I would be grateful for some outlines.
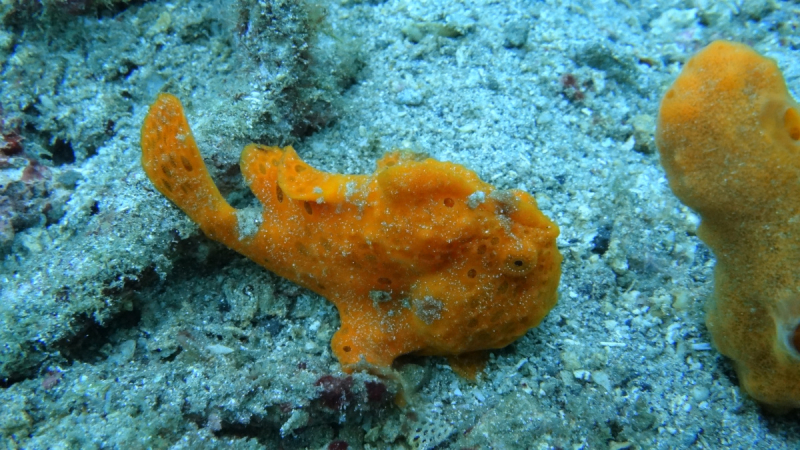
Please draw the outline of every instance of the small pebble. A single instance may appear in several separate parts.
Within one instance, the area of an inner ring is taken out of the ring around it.
[[[233,352],[234,350],[231,348],[222,345],[216,344],[212,344],[214,345],[210,345],[206,346],[206,350],[213,354],[220,355],[228,354]]]
[[[504,39],[504,46],[508,48],[521,48],[527,41],[529,30],[528,22],[521,20],[509,22],[505,27],[503,35]]]
[[[700,386],[695,386],[692,390],[692,398],[697,402],[702,402],[708,399],[710,395],[710,392],[708,388]]]
[[[417,89],[405,89],[398,93],[396,97],[397,102],[404,105],[411,106],[420,106],[423,102],[424,98],[421,92]]]

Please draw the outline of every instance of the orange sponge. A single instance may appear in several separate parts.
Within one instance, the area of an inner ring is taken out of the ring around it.
[[[178,99],[162,93],[151,108],[142,128],[142,166],[156,188],[197,222],[208,235],[272,271],[322,295],[335,304],[341,316],[341,327],[333,337],[332,350],[348,372],[360,366],[385,370],[400,354],[454,355],[506,346],[539,322],[556,303],[561,257],[555,244],[559,228],[539,211],[530,194],[516,190],[498,191],[463,166],[429,159],[423,160],[398,152],[385,155],[373,175],[343,175],[320,172],[302,161],[291,147],[282,148],[248,145],[241,156],[241,173],[262,206],[260,211],[236,210],[226,203],[211,180],[192,137]]]
[[[718,41],[712,43],[687,62],[681,74],[664,96],[660,107],[656,138],[662,162],[673,190],[680,199],[699,213],[702,219],[697,235],[713,250],[717,259],[714,294],[707,306],[707,325],[718,350],[733,359],[743,387],[760,402],[781,409],[800,407],[800,273],[800,133],[800,109],[789,93],[777,64],[743,44]]]

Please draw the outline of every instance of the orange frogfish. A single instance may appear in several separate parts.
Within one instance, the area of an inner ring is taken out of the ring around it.
[[[238,211],[226,202],[211,179],[195,143],[178,98],[162,93],[151,107],[141,130],[142,166],[155,187],[197,223],[207,236],[242,254],[271,271],[313,291],[335,303],[342,323],[331,342],[332,350],[347,372],[362,367],[387,370],[398,356],[411,353],[448,356],[504,347],[538,324],[557,302],[561,256],[556,246],[558,227],[538,210],[533,196],[518,190],[501,191],[480,180],[476,174],[460,165],[428,159],[422,160],[401,152],[389,153],[377,162],[377,170],[371,175],[339,175],[316,170],[300,159],[294,149],[248,145],[241,154],[240,165],[244,180],[262,206]]]
[[[743,388],[756,400],[779,411],[800,407],[800,233],[800,107],[790,94],[777,64],[743,44],[716,41],[689,60],[661,102],[656,137],[658,149],[672,189],[679,198],[702,217],[698,235],[714,252],[716,259],[714,292],[707,304],[707,325],[716,349],[733,360]]]

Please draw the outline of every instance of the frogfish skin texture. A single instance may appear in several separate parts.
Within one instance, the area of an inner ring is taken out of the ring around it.
[[[372,175],[343,175],[318,171],[301,160],[292,147],[279,148],[250,144],[243,151],[240,162],[242,176],[261,205],[259,209],[234,210],[220,194],[205,167],[177,97],[162,93],[151,107],[141,131],[142,166],[156,188],[195,221],[209,238],[220,242],[275,273],[312,290],[336,304],[342,323],[331,342],[332,350],[347,371],[360,367],[388,368],[397,356],[410,353],[425,355],[457,355],[506,346],[537,325],[556,303],[561,259],[556,244],[559,228],[539,211],[532,196],[519,190],[500,191],[480,180],[476,174],[460,165],[428,159],[421,160],[403,152],[389,153],[377,162],[377,169]]]

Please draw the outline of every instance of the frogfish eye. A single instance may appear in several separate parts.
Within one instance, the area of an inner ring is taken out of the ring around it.
[[[506,257],[502,266],[502,270],[506,275],[515,276],[523,276],[528,274],[536,266],[537,258],[536,252],[532,252],[529,254],[511,254]]]

